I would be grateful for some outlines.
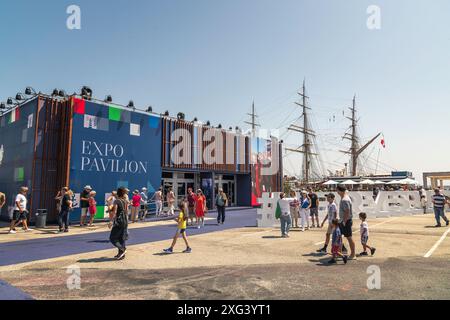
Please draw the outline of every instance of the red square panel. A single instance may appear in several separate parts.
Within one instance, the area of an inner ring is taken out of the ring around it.
[[[76,98],[73,98],[74,108],[74,113],[79,114],[85,114],[85,100]]]

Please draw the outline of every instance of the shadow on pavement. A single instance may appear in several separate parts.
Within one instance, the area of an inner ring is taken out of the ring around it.
[[[283,237],[280,236],[262,236],[263,239],[279,239]]]
[[[116,261],[116,259],[115,258],[105,257],[101,257],[99,258],[81,259],[76,262],[81,263],[94,263],[105,262]]]

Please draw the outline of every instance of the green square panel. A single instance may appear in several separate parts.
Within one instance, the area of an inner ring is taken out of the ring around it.
[[[109,106],[109,120],[114,121],[119,121],[121,120],[121,116],[122,110],[112,106]]]
[[[104,209],[105,211],[105,206],[97,206],[97,212],[94,218],[95,219],[103,219],[105,218],[105,214]]]
[[[23,182],[24,180],[24,168],[22,167],[18,167],[20,168],[15,168],[15,181],[18,182]]]

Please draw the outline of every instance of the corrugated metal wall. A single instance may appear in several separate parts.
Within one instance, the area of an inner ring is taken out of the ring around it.
[[[30,204],[33,218],[38,209],[48,209],[48,221],[54,221],[57,215],[55,197],[58,191],[64,186],[69,185],[69,166],[71,137],[72,107],[70,100],[64,99],[56,99],[48,97],[40,96],[38,100],[35,130],[35,146],[33,163],[32,194]]]
[[[162,130],[163,134],[162,149],[162,167],[166,169],[170,168],[177,169],[220,172],[229,173],[250,173],[250,141],[249,137],[231,132],[221,129],[208,127],[195,124],[191,122],[164,117],[162,120]],[[172,148],[179,143],[171,141],[172,132],[177,129],[186,129],[189,133],[191,137],[183,137],[181,143],[184,150],[190,150],[190,163],[174,164],[171,157]],[[222,143],[217,143],[216,148],[217,154],[213,152],[212,154],[206,153],[205,158],[202,156],[206,147],[213,142],[209,141],[204,141],[205,131],[212,129],[214,137],[222,138]],[[232,163],[227,162],[227,153],[223,151],[227,149],[228,141],[234,141],[234,153]],[[240,156],[242,156],[244,164],[237,164]],[[216,161],[213,161],[213,157],[216,157]]]

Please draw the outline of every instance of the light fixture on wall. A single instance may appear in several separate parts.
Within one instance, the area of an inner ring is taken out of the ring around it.
[[[108,103],[111,103],[112,101],[112,96],[110,95],[108,95],[106,96],[104,101]]]
[[[92,95],[93,93],[91,88],[87,86],[83,86],[81,90],[81,96],[86,99],[90,100],[92,99]]]
[[[180,111],[177,115],[177,119],[180,120],[184,120],[185,118],[185,114],[181,112]]]
[[[36,96],[37,94],[36,92],[32,87],[28,86],[27,88],[26,86],[25,93],[27,95],[31,95]]]

